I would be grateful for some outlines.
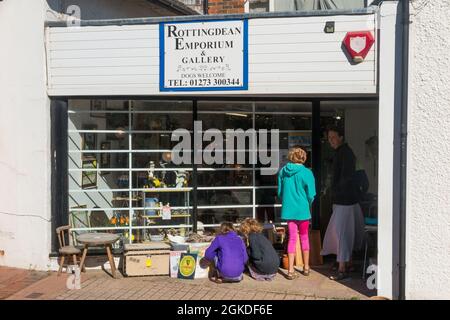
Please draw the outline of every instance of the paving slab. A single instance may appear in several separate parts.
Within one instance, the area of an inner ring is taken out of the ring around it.
[[[376,291],[370,291],[364,287],[364,281],[356,276],[345,283],[341,283],[329,280],[326,268],[314,268],[309,277],[301,276],[294,280],[288,280],[281,273],[272,281],[257,281],[246,275],[241,283],[226,283],[218,284],[205,279],[185,280],[173,278],[166,276],[140,277],[127,277],[119,276],[116,280],[102,270],[89,270],[81,275],[81,290],[75,290],[69,289],[66,284],[69,275],[64,273],[59,276],[54,272],[37,274],[27,270],[13,269],[0,267],[0,292],[6,292],[1,299],[24,300],[92,300],[97,299],[120,300],[227,300],[280,300],[357,299],[363,300],[375,295]]]

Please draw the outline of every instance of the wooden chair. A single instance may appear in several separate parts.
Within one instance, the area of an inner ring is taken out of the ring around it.
[[[59,253],[61,256],[60,266],[58,272],[58,276],[59,276],[62,270],[66,255],[70,260],[70,257],[72,257],[74,265],[77,265],[77,255],[81,254],[81,250],[71,245],[70,244],[66,245],[66,233],[67,235],[67,239],[71,238],[70,237],[69,231],[70,227],[69,225],[65,226],[57,227],[56,231],[58,238],[60,247],[59,249]]]

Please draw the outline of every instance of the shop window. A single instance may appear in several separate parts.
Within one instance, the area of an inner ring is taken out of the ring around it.
[[[255,164],[250,162],[249,143],[247,139],[246,144],[245,163],[237,165],[200,165],[198,176],[199,190],[198,194],[200,210],[203,216],[197,219],[207,225],[213,221],[220,222],[223,217],[227,216],[237,221],[249,216],[254,217],[263,222],[269,221],[280,222],[280,205],[276,200],[277,184],[277,173],[269,175],[261,174],[263,168],[270,165],[262,165],[257,156]],[[268,139],[267,149],[277,154],[279,167],[286,163],[287,150],[292,146],[301,144],[311,155],[312,104],[308,102],[231,102],[221,101],[207,102],[199,101],[198,106],[199,113],[197,117],[203,121],[203,130],[218,128],[222,131],[228,129],[253,129],[257,136],[260,129],[270,130],[277,129],[279,134],[278,143],[279,148],[274,148],[271,144],[271,139]],[[224,209],[229,209],[228,215],[224,215]],[[306,165],[311,164],[310,159]]]
[[[252,153],[248,135],[243,146],[233,139],[233,163],[213,163],[204,161],[196,166],[196,186],[194,186],[194,167],[191,163],[176,165],[172,160],[171,150],[178,142],[171,141],[173,130],[184,129],[192,135],[194,115],[201,123],[202,135],[210,129],[216,129],[222,135],[223,145],[216,150],[225,151],[228,130],[240,130],[257,134],[261,130],[278,130],[278,147],[272,146],[272,141],[268,139],[267,151],[276,156],[276,166],[285,165],[288,148],[299,144],[311,154],[311,141],[312,103],[303,102],[197,101],[197,115],[193,113],[193,101],[121,100],[69,100],[68,144],[69,148],[69,190],[70,220],[76,233],[99,230],[120,233],[122,243],[148,241],[165,232],[176,232],[186,234],[191,231],[194,205],[197,205],[197,220],[209,228],[214,228],[224,221],[238,222],[247,217],[254,217],[262,222],[269,221],[280,223],[280,204],[276,197],[277,186],[276,171],[270,175],[262,174],[267,164],[251,161]],[[171,206],[171,217],[161,215],[161,204]],[[193,203],[193,188],[197,188],[197,204]],[[207,147],[212,141],[203,141],[202,148]],[[312,164],[309,158],[307,166]]]
[[[80,100],[69,100],[68,146],[70,222],[76,233],[99,230],[121,234],[121,243],[149,241],[151,235],[165,229],[183,226],[185,234],[192,228],[190,221],[192,217],[191,180],[192,165],[177,166],[172,164],[170,157],[170,151],[173,146],[170,137],[171,132],[178,128],[192,129],[192,102],[105,100]],[[171,216],[167,220],[161,216],[161,204],[171,206]]]

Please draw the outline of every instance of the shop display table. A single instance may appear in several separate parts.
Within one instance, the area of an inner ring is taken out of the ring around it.
[[[119,240],[120,236],[116,234],[106,233],[85,233],[77,236],[77,241],[83,244],[84,246],[82,257],[80,265],[80,269],[83,270],[84,265],[87,252],[89,246],[105,246],[111,268],[112,277],[116,278],[116,269],[114,261],[112,254],[112,244]]]

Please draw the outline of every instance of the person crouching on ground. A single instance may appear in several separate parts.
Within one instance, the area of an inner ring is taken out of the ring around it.
[[[287,220],[289,234],[287,251],[289,264],[287,278],[292,281],[296,276],[294,269],[294,261],[296,249],[297,234],[299,234],[301,244],[304,263],[303,275],[308,276],[310,271],[309,262],[309,225],[311,217],[311,212],[310,208],[316,194],[315,181],[313,174],[310,169],[306,168],[304,164],[307,158],[306,152],[301,147],[294,147],[289,150],[288,157],[289,163],[284,166],[278,173],[278,196],[282,201],[282,205],[281,216],[282,220]]]
[[[261,233],[263,228],[257,220],[251,218],[247,218],[240,224],[240,231],[244,236],[246,240],[249,259],[248,263],[248,267],[251,277],[257,280],[273,280],[277,273],[280,262],[279,256],[268,239]]]
[[[245,245],[243,241],[237,234],[231,222],[222,222],[219,233],[205,252],[204,260],[202,262],[203,265],[210,263],[210,279],[218,283],[225,282],[240,282],[243,278],[243,272],[248,259],[248,257]]]

